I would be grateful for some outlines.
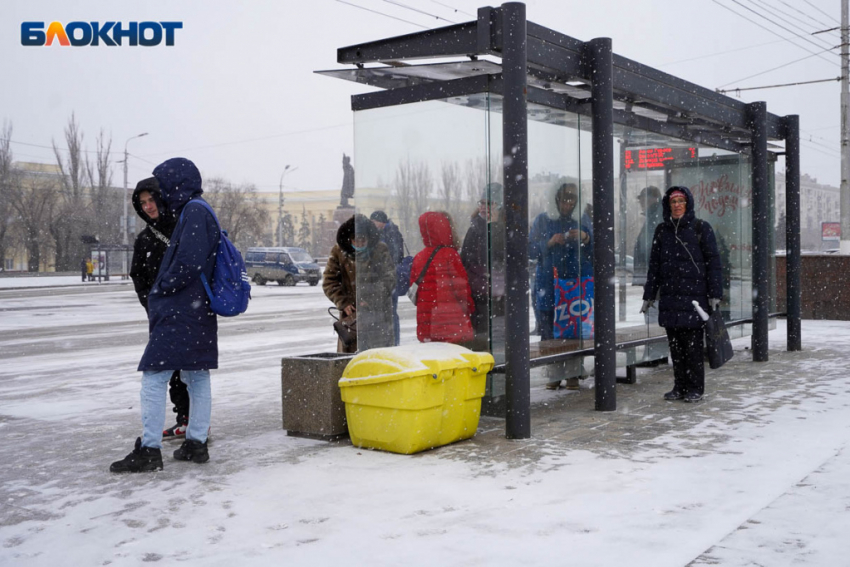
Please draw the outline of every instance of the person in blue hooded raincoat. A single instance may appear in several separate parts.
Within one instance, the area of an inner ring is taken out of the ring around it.
[[[592,228],[573,219],[573,214],[578,203],[578,187],[573,183],[563,183],[557,187],[552,201],[556,210],[542,213],[535,218],[529,233],[529,259],[537,262],[535,281],[533,292],[540,318],[541,340],[554,339],[554,277],[556,268],[559,279],[566,279],[593,276],[592,254]]]
[[[674,371],[674,388],[663,396],[667,400],[699,401],[704,394],[704,323],[692,303],[696,300],[703,310],[710,312],[718,308],[722,298],[722,267],[714,231],[708,222],[696,218],[693,196],[687,187],[676,186],[668,188],[662,200],[663,220],[654,231],[641,312],[645,314],[659,297],[658,324],[666,329]]]
[[[187,384],[190,400],[189,422],[184,443],[174,454],[175,459],[202,463],[208,461],[207,440],[211,413],[210,370],[218,367],[217,316],[210,310],[208,298],[201,279],[202,273],[211,281],[220,234],[217,220],[200,202],[203,191],[200,172],[189,159],[173,158],[157,166],[153,172],[160,188],[162,200],[171,215],[178,220],[155,281],[148,295],[149,325],[149,341],[138,368],[142,373],[141,405],[143,434],[137,441],[133,452],[110,467],[111,472],[144,472],[162,469],[161,449],[163,428],[165,423],[165,400],[168,381],[175,370],[181,370],[181,379]]]

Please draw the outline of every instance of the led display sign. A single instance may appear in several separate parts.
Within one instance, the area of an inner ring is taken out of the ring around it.
[[[697,150],[693,147],[683,147],[677,148],[664,147],[660,148],[650,148],[625,151],[625,168],[627,171],[632,170],[648,170],[663,169],[671,164],[678,159],[695,159],[697,156]]]

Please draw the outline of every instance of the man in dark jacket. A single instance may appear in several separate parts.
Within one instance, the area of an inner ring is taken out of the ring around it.
[[[146,223],[146,228],[136,237],[130,273],[140,304],[148,311],[148,295],[154,283],[176,222],[175,218],[167,213],[162,202],[159,186],[154,176],[139,182],[132,196],[133,205],[139,217]],[[170,379],[169,394],[177,417],[175,425],[163,431],[163,438],[175,439],[184,437],[188,421],[190,400],[186,386],[180,379],[179,371],[175,371]]]
[[[404,241],[401,233],[397,226],[390,220],[385,212],[381,210],[376,210],[371,214],[370,219],[379,232],[381,242],[385,243],[389,251],[390,257],[395,269],[401,263],[404,256]],[[397,346],[400,342],[400,324],[397,310],[398,302],[398,296],[393,288],[392,297],[392,306],[394,333],[394,345]]]
[[[162,469],[161,446],[165,415],[166,387],[175,370],[181,370],[181,378],[187,385],[191,402],[189,422],[184,443],[174,454],[174,459],[203,463],[209,460],[207,441],[211,413],[210,370],[218,367],[217,316],[211,311],[201,275],[211,280],[215,262],[215,254],[221,234],[216,218],[199,202],[203,193],[200,173],[192,162],[184,158],[173,158],[157,166],[153,172],[159,184],[163,201],[169,213],[178,219],[156,279],[148,296],[150,335],[148,344],[138,369],[143,372],[141,396],[143,435],[137,439],[134,450],[122,460],[111,464],[111,472],[144,472]]]
[[[632,285],[643,285],[646,280],[646,271],[648,267],[650,250],[655,229],[664,220],[663,215],[660,190],[654,186],[647,186],[640,191],[638,198],[641,208],[646,220],[638,235],[634,245],[633,258],[633,280]]]
[[[696,301],[707,312],[718,308],[722,297],[722,269],[714,232],[709,223],[696,218],[693,196],[687,187],[674,186],[668,189],[663,199],[664,222],[656,227],[653,238],[641,312],[646,313],[660,296],[658,324],[666,329],[674,368],[674,388],[663,396],[667,400],[699,401],[704,393],[704,362],[703,357],[704,323],[691,302]]]
[[[500,218],[503,202],[503,185],[494,182],[486,186],[478,203],[478,208],[471,218],[470,226],[463,240],[460,254],[463,265],[466,271],[474,305],[471,320],[475,336],[474,350],[489,350],[490,303],[493,302],[494,315],[503,311],[501,307],[504,301],[504,262],[499,260],[504,258],[504,246],[503,242],[504,224]]]

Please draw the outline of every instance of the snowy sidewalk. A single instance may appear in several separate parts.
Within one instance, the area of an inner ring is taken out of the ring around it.
[[[803,321],[803,353],[785,353],[785,321],[770,333],[770,362],[751,363],[748,338],[735,340],[736,358],[719,371],[707,371],[707,397],[701,404],[662,401],[661,395],[672,383],[671,368],[640,369],[636,385],[617,385],[617,412],[595,412],[589,383],[578,392],[534,390],[532,440],[505,440],[503,420],[482,417],[478,435],[468,441],[407,457],[287,436],[281,429],[279,372],[273,358],[260,369],[215,371],[212,459],[207,465],[174,462],[169,444],[164,451],[165,471],[148,475],[109,475],[108,464],[127,454],[138,431],[138,382],[118,373],[113,357],[137,357],[135,350],[117,347],[92,360],[84,375],[62,376],[61,361],[33,356],[27,374],[0,374],[0,565],[136,565],[146,561],[192,565],[525,565],[631,566],[738,565],[841,565],[847,561],[850,527],[850,380],[846,361],[850,338],[850,322]]]

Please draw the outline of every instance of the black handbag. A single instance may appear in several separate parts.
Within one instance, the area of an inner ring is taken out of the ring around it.
[[[344,347],[348,348],[355,344],[357,340],[356,316],[344,316],[338,319],[334,317],[330,310],[334,308],[329,308],[328,313],[336,319],[333,324],[333,327]]]
[[[706,347],[710,369],[716,369],[721,367],[733,357],[733,350],[729,336],[720,310],[714,310],[705,323]]]

